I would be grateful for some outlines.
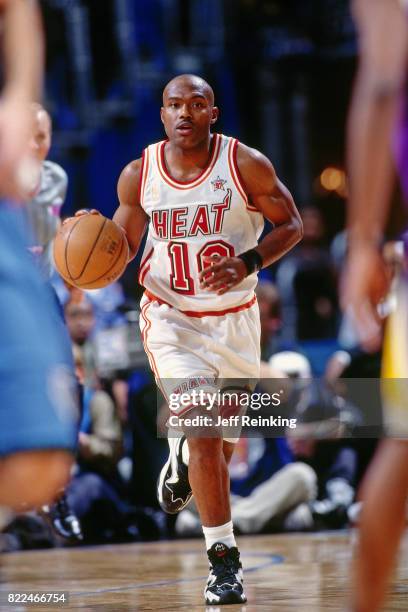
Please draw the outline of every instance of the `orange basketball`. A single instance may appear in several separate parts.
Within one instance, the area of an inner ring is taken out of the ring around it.
[[[129,251],[126,237],[122,229],[113,221],[99,214],[88,213],[68,220],[64,222],[57,234],[54,243],[54,259],[57,270],[68,283],[82,289],[95,289],[105,287],[119,278],[124,271],[127,264]]]

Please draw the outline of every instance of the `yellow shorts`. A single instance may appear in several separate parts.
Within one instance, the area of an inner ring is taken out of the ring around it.
[[[395,293],[396,299],[396,307],[394,312],[390,314],[387,321],[384,338],[382,370],[382,380],[381,384],[385,431],[389,436],[401,438],[408,438],[408,281],[402,276],[398,279]]]

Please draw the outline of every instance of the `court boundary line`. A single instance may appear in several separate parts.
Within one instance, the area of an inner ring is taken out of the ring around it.
[[[206,575],[193,578],[183,578],[141,583],[130,586],[114,587],[100,589],[92,591],[74,592],[69,594],[70,597],[86,597],[115,592],[120,592],[136,590],[144,588],[156,588],[164,586],[169,586],[179,584],[186,584],[206,580],[208,576]],[[250,567],[245,567],[245,575],[276,565],[284,564],[285,556],[267,553],[254,553],[249,556],[269,557],[269,561]],[[203,551],[188,551],[188,554],[198,554]]]

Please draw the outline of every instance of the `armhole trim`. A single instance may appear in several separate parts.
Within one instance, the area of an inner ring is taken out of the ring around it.
[[[231,175],[233,179],[235,185],[238,191],[243,199],[248,210],[254,212],[260,212],[255,206],[251,205],[248,199],[245,189],[244,182],[241,175],[238,166],[237,159],[238,139],[232,138],[229,144],[228,158]]]
[[[143,150],[142,157],[142,163],[141,167],[139,183],[138,196],[139,204],[143,207],[144,194],[146,183],[149,167],[149,147]]]

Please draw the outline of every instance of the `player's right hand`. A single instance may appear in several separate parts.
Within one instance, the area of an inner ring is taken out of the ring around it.
[[[241,282],[246,277],[247,273],[246,267],[243,261],[238,257],[222,257],[217,254],[202,258],[205,266],[201,271],[199,276],[200,288],[207,291],[215,292],[219,295],[222,295]]]

